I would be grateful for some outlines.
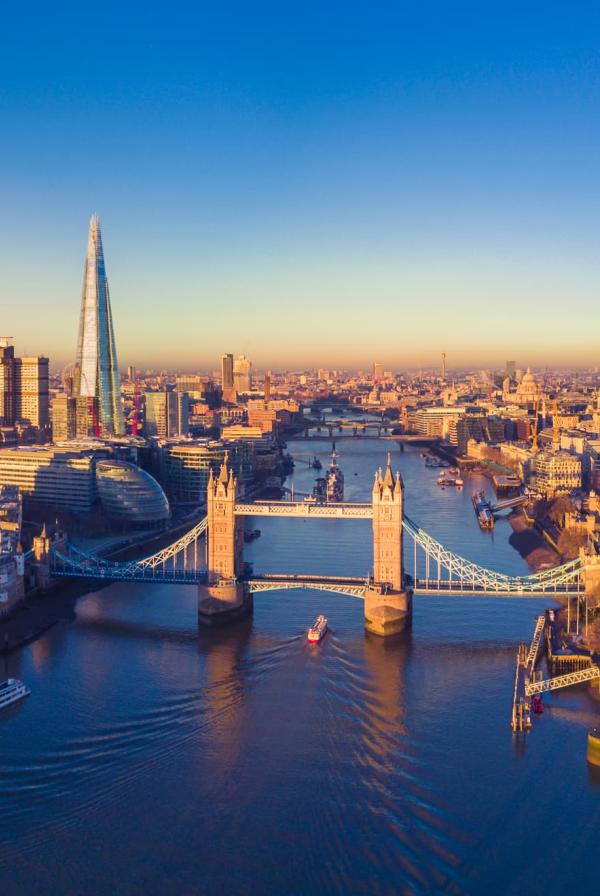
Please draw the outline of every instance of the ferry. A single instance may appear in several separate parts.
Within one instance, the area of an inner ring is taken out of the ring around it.
[[[30,694],[30,691],[22,681],[14,678],[9,678],[0,684],[0,708],[5,707],[17,701]]]
[[[327,630],[327,618],[323,615],[319,615],[316,619],[312,626],[308,631],[307,640],[312,643],[317,643],[321,641]]]
[[[331,457],[331,464],[326,476],[326,499],[328,503],[332,503],[343,502],[344,498],[344,474],[337,464],[337,455],[334,447]]]
[[[460,471],[458,467],[452,466],[454,467],[450,467],[449,472],[451,475],[458,476],[460,475]]]
[[[320,460],[318,459],[316,455],[315,455],[311,463],[312,468],[318,470],[322,469],[322,464]]]
[[[463,479],[459,477],[455,481],[455,485],[457,489],[462,490],[464,483]]]

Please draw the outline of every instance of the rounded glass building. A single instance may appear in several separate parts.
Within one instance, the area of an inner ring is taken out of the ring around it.
[[[119,460],[101,460],[96,463],[96,481],[98,493],[103,510],[112,520],[132,526],[147,526],[151,525],[162,526],[167,522],[170,516],[169,502],[161,486],[150,474],[131,463]]]

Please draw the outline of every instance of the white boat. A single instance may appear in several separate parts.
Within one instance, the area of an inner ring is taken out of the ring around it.
[[[309,642],[314,643],[320,642],[327,630],[327,618],[323,615],[319,615],[312,626],[308,631],[307,638]]]
[[[9,678],[0,684],[0,708],[5,707],[17,701],[30,694],[30,691],[24,683],[17,679]]]

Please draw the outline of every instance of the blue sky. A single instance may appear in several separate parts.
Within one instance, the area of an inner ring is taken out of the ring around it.
[[[74,355],[87,224],[93,211],[101,216],[120,362],[211,369],[223,351],[246,352],[260,366],[361,366],[376,358],[396,368],[434,363],[445,349],[450,364],[490,364],[514,357],[522,364],[598,363],[600,88],[600,13],[591,4],[357,3],[165,3],[33,4],[4,8],[0,47],[0,285],[2,333],[14,336],[19,351],[46,352],[59,366]]]

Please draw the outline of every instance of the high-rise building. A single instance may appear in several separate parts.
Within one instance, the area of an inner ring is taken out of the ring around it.
[[[135,366],[131,365],[129,365],[127,369],[127,377],[130,382],[135,382],[136,378],[136,370]]]
[[[93,420],[95,415],[91,414],[94,433],[106,436],[124,434],[124,426],[118,366],[111,311],[108,282],[105,268],[99,219],[95,214],[90,220],[87,252],[85,264],[82,302],[76,362],[74,370],[74,396],[87,398],[92,409],[93,400],[97,398],[98,410],[98,420]]]
[[[382,381],[384,374],[384,363],[374,361],[372,367],[373,377],[373,381],[377,383]]]
[[[0,340],[0,424],[8,426],[14,424],[14,368],[15,364],[14,353],[14,348],[11,343],[10,337],[2,337]]]
[[[161,438],[170,438],[187,435],[189,431],[189,396],[186,392],[174,391],[163,391],[145,394],[145,423],[144,427],[145,435]]]
[[[243,354],[236,358],[233,367],[233,386],[238,393],[251,392],[251,370],[252,366],[251,361]]]
[[[442,351],[441,359],[442,357],[441,370],[441,378],[444,382],[446,379],[447,374],[446,363],[446,353]]]
[[[87,438],[94,430],[94,423],[98,418],[98,399],[89,399],[84,396],[76,398],[65,394],[56,396],[52,402],[52,437],[55,442]]]
[[[234,363],[232,354],[223,354],[221,361],[221,373],[222,387],[223,391],[233,389],[234,383]]]
[[[41,430],[47,429],[49,425],[48,357],[16,358],[9,337],[2,337],[0,341],[0,425],[10,426],[18,422],[25,422]]]
[[[20,358],[15,359],[14,377],[15,395],[15,420],[25,421],[42,431],[49,428],[49,358],[38,356],[40,357]]]
[[[513,360],[507,360],[506,363],[506,371],[505,369],[506,374],[509,378],[514,379],[516,372],[516,362]]]

